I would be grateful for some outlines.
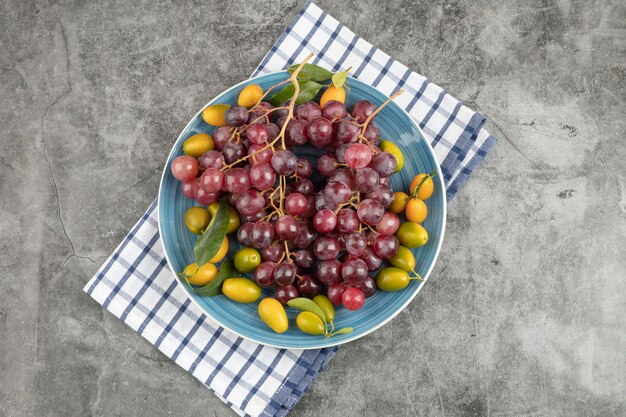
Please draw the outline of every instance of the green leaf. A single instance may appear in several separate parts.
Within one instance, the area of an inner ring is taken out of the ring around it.
[[[218,209],[215,215],[211,220],[207,228],[196,242],[194,248],[194,255],[199,268],[200,267],[207,263],[216,255],[220,248],[226,235],[227,228],[229,223],[228,209],[228,205],[225,199],[222,199],[219,204]]]
[[[238,274],[234,266],[232,261],[227,259],[221,265],[218,273],[206,286],[192,289],[199,295],[210,297],[222,294],[221,293],[221,285],[225,279],[238,276]]]
[[[295,88],[293,84],[289,84],[281,90],[275,93],[270,97],[268,101],[274,106],[278,106],[284,102],[291,99],[295,92]]]
[[[324,81],[330,79],[334,75],[330,71],[324,68],[314,64],[307,63],[303,67],[298,74],[297,79],[305,81]],[[288,70],[291,74],[296,70],[299,65],[300,64],[296,64],[289,67]]]
[[[335,73],[332,77],[332,82],[335,87],[335,88],[339,88],[343,87],[346,81],[348,73],[349,72],[351,68],[348,69],[344,71]]]
[[[345,327],[347,328],[343,328],[333,333],[333,335],[349,334],[349,333],[353,332],[353,328],[349,327]]]
[[[300,297],[299,298],[295,298],[288,301],[288,306],[298,309],[298,310],[311,312],[319,317],[325,325],[327,323],[327,319],[324,312],[320,307],[320,306],[311,300],[311,299]]]
[[[296,104],[301,104],[305,102],[313,99],[318,93],[323,86],[323,85],[318,83],[314,81],[304,81],[300,83],[300,92],[296,100]]]
[[[315,81],[299,81],[300,88],[300,92],[296,100],[296,104],[300,104],[306,101],[308,101],[314,98],[323,86]],[[292,99],[295,92],[295,85],[290,84],[270,97],[269,102],[275,106],[277,106],[284,102]]]

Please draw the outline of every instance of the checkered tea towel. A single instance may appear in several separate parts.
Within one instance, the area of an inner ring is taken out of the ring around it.
[[[111,313],[118,317],[174,361],[202,382],[239,415],[260,416],[284,416],[291,410],[335,353],[337,348],[313,350],[287,350],[263,346],[243,339],[222,328],[190,301],[167,266],[158,231],[156,202],[155,201],[85,288],[85,291]],[[435,84],[404,66],[356,35],[313,3],[307,3],[264,58],[254,75],[282,69],[300,61],[311,52],[316,54],[314,61],[335,71],[352,67],[354,76],[388,95],[401,88],[407,92],[395,100],[417,121],[435,150],[443,171],[448,201],[453,197],[485,156],[496,140],[483,129],[484,117],[467,108]]]

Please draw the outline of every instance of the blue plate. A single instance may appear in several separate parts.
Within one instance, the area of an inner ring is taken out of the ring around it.
[[[201,297],[195,294],[191,286],[179,278],[181,285],[199,307],[222,326],[243,337],[262,344],[283,348],[298,349],[320,348],[342,344],[367,335],[389,321],[404,309],[424,285],[414,279],[405,290],[394,292],[377,291],[359,311],[351,312],[340,306],[336,311],[335,328],[351,327],[355,330],[349,334],[336,336],[326,339],[322,336],[312,336],[300,332],[295,325],[296,309],[286,308],[290,322],[289,330],[282,334],[277,334],[261,321],[257,313],[257,303],[241,304],[232,301],[222,295],[214,297]],[[446,203],[441,171],[433,151],[419,128],[406,112],[392,101],[377,115],[376,120],[384,139],[389,139],[399,146],[405,156],[405,164],[401,172],[392,176],[393,190],[408,190],[411,179],[418,173],[437,170],[433,196],[426,201],[429,216],[423,224],[429,233],[429,242],[424,246],[413,250],[416,260],[416,271],[424,278],[428,277],[438,256],[444,234],[446,215]],[[197,203],[184,197],[181,192],[181,183],[172,176],[170,166],[174,158],[183,154],[182,147],[185,138],[200,132],[211,133],[216,129],[204,123],[200,111],[193,118],[179,136],[168,158],[161,180],[159,195],[159,228],[162,242],[168,263],[174,273],[181,272],[186,265],[193,262],[193,248],[196,237],[187,230],[184,220],[186,210]],[[242,88],[253,83],[259,84],[264,90],[288,77],[285,71],[252,78],[227,90],[206,105],[221,103],[234,104]],[[378,106],[388,98],[372,87],[352,78],[348,78],[347,108],[351,108],[357,101],[366,99]],[[306,152],[313,157],[320,152],[311,149]],[[265,290],[265,296],[271,296],[274,290]],[[236,244],[231,244],[231,258],[235,249]]]

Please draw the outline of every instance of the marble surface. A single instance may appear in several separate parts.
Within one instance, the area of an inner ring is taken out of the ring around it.
[[[622,1],[490,1],[318,2],[357,33],[488,116],[488,129],[499,138],[499,143],[449,207],[449,223],[440,259],[428,285],[404,312],[376,333],[344,347],[294,410],[292,416],[621,416],[626,415],[626,48],[626,4]],[[0,392],[0,416],[232,416],[232,412],[198,382],[83,293],[82,288],[156,196],[161,168],[174,138],[200,106],[227,87],[246,78],[302,5],[302,1],[125,2],[108,0],[99,2],[6,0],[0,3]]]

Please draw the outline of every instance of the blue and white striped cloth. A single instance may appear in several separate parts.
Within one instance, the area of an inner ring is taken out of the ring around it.
[[[283,350],[259,345],[243,339],[222,328],[190,301],[167,266],[158,231],[156,201],[87,285],[84,290],[110,312],[121,319],[166,355],[202,382],[238,414],[253,416],[285,416],[306,391],[314,379],[336,352],[336,348],[316,350]],[[485,156],[496,140],[483,129],[484,117],[467,108],[435,84],[404,66],[362,39],[312,3],[307,3],[262,61],[255,74],[279,70],[300,61],[311,52],[316,53],[315,62],[335,70],[352,67],[354,76],[389,95],[401,87],[407,93],[394,100],[415,118],[434,147],[444,173],[448,200],[453,197]]]

